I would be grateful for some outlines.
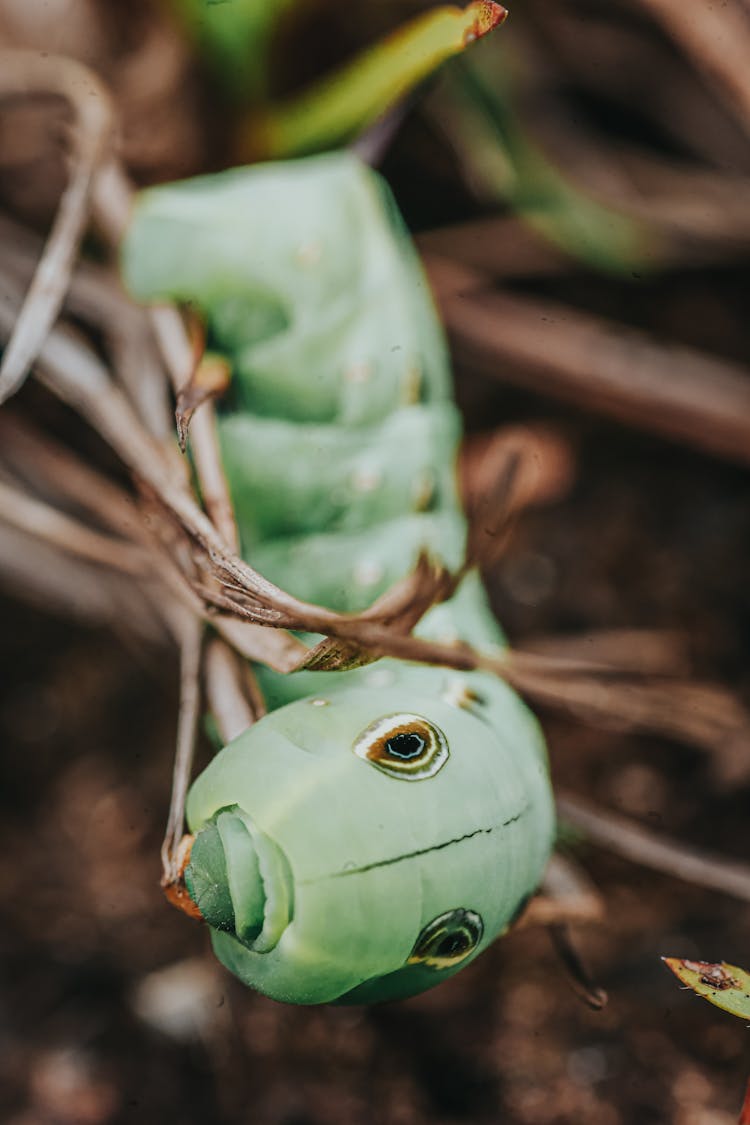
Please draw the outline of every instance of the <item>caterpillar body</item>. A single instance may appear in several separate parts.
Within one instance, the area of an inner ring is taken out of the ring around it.
[[[123,277],[139,300],[186,300],[202,310],[212,347],[232,362],[232,389],[219,417],[221,449],[240,527],[243,555],[262,573],[293,594],[344,611],[359,611],[410,569],[425,546],[452,568],[462,561],[466,528],[457,496],[454,459],[461,426],[453,403],[447,351],[421,266],[384,181],[349,154],[339,154],[236,170],[143,192],[123,248]],[[220,752],[190,790],[187,813],[195,839],[186,876],[188,890],[210,926],[215,954],[241,980],[273,998],[294,1003],[369,1002],[419,993],[459,970],[505,930],[539,881],[552,844],[554,816],[543,740],[533,716],[506,685],[487,673],[464,673],[390,660],[342,673],[299,672],[285,677],[258,669],[272,711]],[[417,631],[434,639],[459,638],[483,647],[504,643],[476,575],[471,574],[450,601],[430,609]]]

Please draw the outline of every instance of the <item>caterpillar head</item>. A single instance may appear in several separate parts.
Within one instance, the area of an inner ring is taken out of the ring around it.
[[[484,718],[440,698],[418,696],[403,687],[389,690],[345,689],[280,707],[225,748],[192,787],[187,812],[196,838],[185,874],[188,891],[211,930],[217,957],[247,984],[279,1000],[301,1003],[362,1002],[400,997],[422,991],[460,969],[506,927],[522,900],[537,886],[551,844],[552,804],[535,722],[508,691],[503,724],[496,730],[495,705]]]

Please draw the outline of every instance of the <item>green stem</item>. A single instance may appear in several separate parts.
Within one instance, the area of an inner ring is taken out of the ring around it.
[[[347,139],[376,120],[442,63],[502,23],[507,14],[504,8],[488,0],[476,0],[464,9],[442,6],[415,18],[297,97],[254,115],[243,129],[240,139],[242,155],[269,158],[296,155],[332,146]]]

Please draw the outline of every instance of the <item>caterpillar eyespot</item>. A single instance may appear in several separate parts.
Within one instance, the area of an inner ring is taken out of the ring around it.
[[[434,776],[448,761],[449,749],[446,737],[436,725],[419,715],[406,713],[386,716],[369,725],[358,737],[353,748],[355,754],[388,775],[402,780],[417,781]]]
[[[440,915],[431,921],[422,931],[409,958],[409,964],[423,964],[433,969],[441,970],[455,966],[465,959],[480,944],[484,931],[484,926],[480,915],[475,911],[459,908]]]
[[[344,612],[359,612],[409,572],[424,549],[454,570],[464,561],[466,530],[454,473],[460,422],[452,397],[447,349],[416,254],[385,183],[348,152],[250,168],[148,190],[138,198],[122,251],[126,285],[141,301],[189,301],[205,319],[209,347],[231,365],[231,387],[216,409],[219,443],[245,556],[256,570],[293,595]],[[457,971],[506,928],[521,902],[537,888],[552,845],[554,814],[544,744],[536,720],[507,685],[484,672],[462,673],[457,691],[443,669],[388,660],[342,673],[299,672],[287,677],[256,668],[269,712],[225,748],[192,784],[186,808],[196,858],[190,876],[219,960],[250,987],[292,1003],[365,1003],[414,995]],[[416,628],[433,639],[451,638],[490,650],[505,644],[476,573],[471,572],[450,600],[431,609]],[[449,912],[445,903],[470,903]]]

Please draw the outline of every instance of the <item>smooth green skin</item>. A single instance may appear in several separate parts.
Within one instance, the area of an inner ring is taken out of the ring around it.
[[[208,316],[214,346],[232,358],[234,369],[234,407],[256,414],[303,422],[335,422],[347,425],[373,424],[414,401],[416,371],[421,379],[420,401],[451,401],[450,376],[445,345],[422,269],[384,182],[348,153],[330,155],[240,169],[144,191],[138,198],[121,253],[124,282],[139,300],[169,299],[194,303]]]
[[[207,317],[210,346],[232,362],[233,388],[219,421],[224,462],[240,524],[243,553],[254,567],[295,595],[347,611],[361,610],[410,569],[424,546],[453,568],[463,559],[466,525],[457,500],[454,472],[458,427],[450,393],[445,345],[422,272],[389,193],[380,179],[348,153],[233,172],[148,191],[139,199],[123,253],[123,276],[141,300],[188,299]],[[455,973],[504,930],[540,880],[552,843],[554,816],[543,742],[534,718],[507,686],[492,676],[386,661],[343,673],[299,673],[286,677],[258,669],[271,712],[221,752],[193,785],[188,802],[188,824],[198,834],[186,884],[213,926],[212,942],[220,960],[249,985],[277,999],[296,1003],[367,1002],[414,994]],[[415,713],[438,725],[448,739],[450,758],[433,777],[410,781],[389,776],[352,752],[358,736],[375,720],[399,712]],[[504,642],[474,573],[448,602],[434,607],[417,627],[422,636],[499,647]],[[406,964],[422,929],[438,915],[461,908],[482,916],[483,939],[469,957],[448,969]]]
[[[220,808],[237,804],[284,853],[293,877],[294,915],[274,949],[257,954],[228,933],[212,934],[218,957],[242,980],[276,999],[309,1004],[336,1000],[366,982],[402,970],[422,928],[437,915],[460,906],[477,911],[486,927],[478,953],[505,928],[522,900],[535,889],[550,846],[553,822],[543,745],[533,718],[502,684],[496,702],[485,704],[486,720],[458,708],[440,695],[455,675],[430,669],[405,669],[397,684],[387,689],[369,687],[367,669],[358,674],[360,686],[325,692],[325,707],[304,699],[273,711],[222,751],[192,787],[188,805],[188,821],[195,832]],[[401,710],[427,715],[445,732],[450,748],[450,759],[436,775],[423,781],[406,781],[389,776],[351,753],[358,734],[378,717]],[[407,993],[427,987],[456,971],[423,969],[398,982]],[[371,995],[382,999],[376,985]]]
[[[300,533],[362,530],[414,509],[415,504],[442,508],[455,505],[455,475],[452,462],[445,454],[456,445],[460,431],[459,413],[451,402],[405,406],[363,433],[362,428],[345,429],[338,425],[314,424],[289,425],[287,421],[237,412],[222,419],[222,448],[226,463],[230,465],[238,519],[243,533],[255,542]],[[411,490],[404,488],[404,482],[413,482]],[[309,465],[316,465],[313,477]]]

